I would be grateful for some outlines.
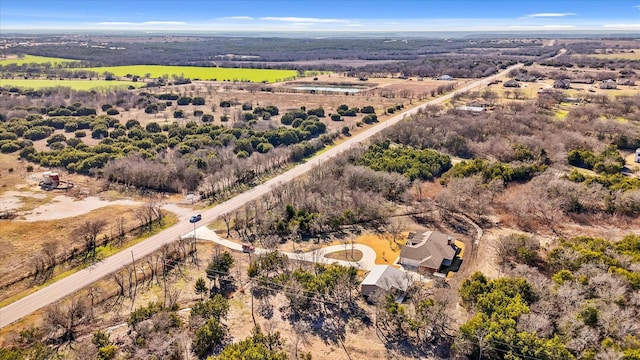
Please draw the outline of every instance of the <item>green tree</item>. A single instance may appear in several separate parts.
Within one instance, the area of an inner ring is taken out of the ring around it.
[[[219,360],[235,360],[239,359],[248,360],[288,360],[289,356],[281,349],[284,345],[284,341],[281,337],[279,331],[272,334],[264,334],[259,326],[255,326],[250,336],[239,342],[233,344],[227,345],[219,355],[214,359]],[[305,355],[302,359],[311,360],[311,355]]]
[[[208,291],[204,278],[200,277],[196,280],[195,287],[195,292],[198,296],[199,294],[202,300],[203,295]]]
[[[219,321],[226,319],[229,309],[229,301],[220,294],[217,294],[213,297],[205,301],[200,301],[193,305],[191,309],[191,316],[198,316],[204,319],[209,319],[213,318]]]
[[[218,282],[221,278],[229,276],[231,269],[234,263],[234,259],[228,251],[224,251],[223,253],[216,253],[208,265],[206,271],[206,275],[208,279],[214,283],[213,287],[216,287]]]
[[[215,348],[222,345],[227,337],[228,331],[227,327],[215,318],[210,318],[201,326],[196,330],[192,344],[193,350],[199,358],[206,358],[206,356],[212,353]]]

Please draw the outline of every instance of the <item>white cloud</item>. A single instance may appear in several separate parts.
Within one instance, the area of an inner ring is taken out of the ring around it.
[[[573,25],[552,25],[549,24],[545,25],[512,25],[507,27],[511,30],[522,31],[541,31],[562,30],[570,30],[579,28]]]
[[[530,14],[525,16],[529,18],[548,17],[558,17],[573,16],[577,14],[575,13],[536,13],[534,14]]]
[[[602,28],[609,30],[640,30],[640,24],[606,24],[602,25]]]
[[[188,24],[184,22],[172,21],[148,21],[146,22],[137,23],[135,22],[101,22],[97,24],[101,25],[114,26],[114,25],[119,26],[137,26],[160,25],[184,25]]]
[[[253,20],[254,18],[250,16],[232,16],[230,17],[225,17],[219,18],[222,20]]]
[[[261,20],[270,21],[276,21],[296,23],[349,23],[349,20],[340,19],[320,18],[315,18],[293,17],[262,17]]]

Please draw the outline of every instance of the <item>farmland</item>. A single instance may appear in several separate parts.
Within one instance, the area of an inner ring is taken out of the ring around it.
[[[140,82],[122,81],[92,80],[70,80],[48,79],[0,79],[0,87],[14,87],[26,89],[39,89],[57,87],[68,87],[74,90],[82,90],[87,91],[94,90],[98,91],[103,90],[117,90],[126,89],[132,86],[136,88],[144,86],[146,84]]]
[[[14,64],[18,65],[29,64],[33,63],[38,64],[53,63],[51,64],[62,63],[77,62],[78,60],[60,58],[52,57],[48,57],[29,55],[25,55],[21,57],[16,56],[5,58],[0,59],[0,65],[5,66],[5,65]]]
[[[106,67],[84,68],[83,70],[96,72],[101,74],[107,72],[113,73],[115,76],[122,77],[129,75],[150,78],[160,78],[164,76],[206,80],[229,81],[258,82],[276,82],[291,79],[297,75],[297,71],[293,70],[259,69],[235,68],[202,67],[180,66],[138,65],[137,65],[131,66],[122,66]]]

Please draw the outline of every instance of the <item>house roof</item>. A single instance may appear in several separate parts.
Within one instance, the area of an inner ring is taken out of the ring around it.
[[[520,87],[520,85],[516,80],[512,79],[508,81],[504,83],[503,82],[503,87]]]
[[[456,108],[457,110],[466,111],[477,112],[481,112],[486,111],[486,108],[479,106],[472,106],[464,105]]]
[[[362,282],[361,285],[373,285],[388,291],[392,288],[395,288],[404,291],[408,288],[409,280],[405,273],[389,265],[375,265],[367,276]]]
[[[419,261],[420,265],[435,269],[439,268],[444,259],[453,259],[457,251],[449,244],[449,240],[453,241],[453,238],[445,234],[435,231],[429,231],[422,234],[421,238],[408,242],[401,250],[400,257],[412,260]]]

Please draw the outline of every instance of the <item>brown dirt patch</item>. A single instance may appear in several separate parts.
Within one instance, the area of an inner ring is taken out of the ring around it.
[[[355,249],[351,249],[349,250],[343,250],[326,254],[325,255],[326,258],[349,261],[359,261],[363,258],[363,253],[359,250]]]

